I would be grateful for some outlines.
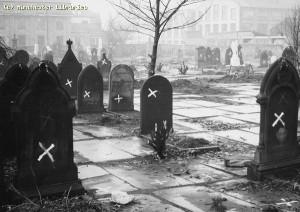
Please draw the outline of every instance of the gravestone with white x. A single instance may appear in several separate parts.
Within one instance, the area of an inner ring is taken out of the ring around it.
[[[300,92],[300,81],[297,71],[291,62],[284,58],[280,58],[270,67],[266,73],[262,82],[259,95],[257,97],[257,101],[260,105],[261,109],[260,122],[260,134],[259,141],[251,167],[248,168],[248,178],[255,180],[260,179],[265,174],[277,171],[290,166],[300,166],[300,149],[297,138],[298,111]]]
[[[207,47],[206,50],[206,65],[212,65],[213,63],[212,51],[210,47]]]
[[[109,79],[109,99],[108,110],[111,111],[130,111],[134,110],[133,100],[134,88],[134,74],[132,70],[129,66],[125,65],[121,64],[123,65],[118,65],[114,67],[110,74]]]
[[[58,70],[60,82],[61,84],[67,91],[72,98],[77,98],[77,82],[80,71],[81,73],[82,68],[82,64],[78,62],[78,61],[71,48],[72,42],[70,39],[66,42],[68,46],[68,49],[64,57],[61,62],[61,63],[58,64]]]
[[[11,101],[14,101],[17,95],[24,86],[27,79],[31,71],[25,65],[21,64],[15,64],[6,72],[5,78],[0,81],[0,140],[1,144],[5,150],[3,153],[5,157],[16,156],[15,135],[14,123],[11,119],[11,113],[10,115],[11,110],[10,105],[11,107]]]
[[[77,96],[78,104],[78,113],[89,113],[102,112],[105,110],[103,104],[103,80],[101,74],[94,65],[89,65],[83,69],[78,78],[78,98]]]
[[[158,129],[165,127],[168,131],[172,128],[173,124],[172,113],[172,106],[173,102],[172,95],[172,87],[169,81],[164,77],[159,75],[155,75],[147,79],[142,86],[140,93],[140,104],[141,119],[140,126],[141,134],[147,134]]]
[[[9,66],[8,61],[6,50],[2,47],[0,47],[0,80],[2,77],[3,79],[5,75],[8,70]]]
[[[61,195],[68,190],[72,195],[82,193],[83,189],[78,178],[77,168],[74,162],[73,141],[73,130],[72,119],[76,112],[75,103],[60,83],[58,78],[54,71],[49,68],[42,62],[29,76],[24,89],[21,91],[12,105],[12,117],[16,123],[17,157],[17,172],[14,185],[21,193],[28,197],[39,196],[38,189],[42,196],[54,195]],[[12,195],[13,200],[19,196]]]
[[[268,67],[268,54],[267,50],[265,50],[261,53],[260,60],[260,67]]]
[[[107,90],[108,89],[109,81],[109,76],[111,69],[111,61],[109,61],[106,57],[106,53],[103,53],[102,57],[100,61],[98,61],[97,66],[98,69],[101,73],[103,78],[104,88],[105,89]]]

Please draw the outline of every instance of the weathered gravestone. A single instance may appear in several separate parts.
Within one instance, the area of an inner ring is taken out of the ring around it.
[[[58,77],[59,77],[58,69],[54,62],[47,60],[43,60],[42,62],[52,70],[53,70]]]
[[[60,82],[61,84],[67,91],[72,98],[77,98],[77,82],[80,71],[81,73],[82,68],[82,64],[78,62],[78,61],[73,52],[71,48],[72,42],[70,39],[67,41],[68,49],[65,55],[60,64],[58,64],[58,70]]]
[[[14,55],[10,58],[9,59],[9,65],[11,66],[17,63],[21,63],[22,64],[27,65],[29,61],[29,54],[24,50],[20,50],[16,51]]]
[[[14,64],[8,71],[5,76],[5,78],[0,81],[0,140],[1,144],[5,150],[3,153],[5,157],[16,156],[15,133],[14,124],[11,118],[11,101],[14,101],[17,95],[24,86],[27,79],[31,71],[25,65],[21,64]]]
[[[297,67],[297,56],[292,46],[289,46],[285,48],[282,54],[282,57],[284,57],[292,62],[295,67]]]
[[[268,67],[268,55],[267,50],[265,50],[261,53],[260,62],[260,67]]]
[[[230,47],[226,50],[225,57],[225,65],[230,65],[231,58],[233,54],[231,47]]]
[[[260,122],[260,133],[259,144],[257,147],[251,167],[248,167],[248,178],[254,180],[260,179],[265,174],[271,173],[290,166],[300,165],[300,149],[297,138],[298,108],[299,104],[300,86],[300,82],[298,74],[292,63],[284,58],[280,58],[267,71],[262,82],[259,95],[257,97],[257,101],[260,105],[261,109]]]
[[[212,65],[213,61],[212,52],[210,48],[211,47],[207,47],[206,52],[206,64],[208,65]]]
[[[96,48],[92,48],[91,51],[91,61],[94,66],[98,65],[97,64],[97,60],[98,58],[97,53],[97,49]]]
[[[197,54],[198,52],[197,57],[198,55],[197,60],[198,68],[203,68],[205,64],[206,60],[206,51],[205,47],[201,46],[202,47],[197,48]]]
[[[0,80],[2,77],[3,79],[9,67],[8,60],[7,56],[6,51],[4,48],[0,47]]]
[[[106,54],[104,52],[103,55],[101,59],[97,64],[97,67],[98,69],[101,73],[103,78],[104,88],[104,89],[108,89],[109,81],[109,76],[111,68],[111,61],[110,61],[106,58]]]
[[[14,184],[15,188],[28,197],[42,196],[61,195],[70,192],[71,195],[82,193],[83,189],[78,178],[77,166],[74,163],[73,140],[73,132],[72,119],[76,112],[75,104],[66,91],[60,84],[57,75],[49,68],[47,68],[45,64],[41,63],[29,76],[24,89],[18,95],[15,101],[12,105],[12,116],[16,124],[17,158],[17,172]],[[14,200],[20,197],[12,194],[12,199]]]
[[[118,65],[115,67],[113,69],[110,73],[109,80],[109,99],[108,110],[111,111],[129,111],[134,110],[133,100],[134,88],[134,74],[132,70],[129,66],[125,65],[121,64],[123,65]]]
[[[142,86],[140,93],[140,98],[141,126],[140,125],[141,134],[147,134],[158,129],[160,129],[164,126],[167,131],[171,131],[173,124],[172,113],[172,106],[173,102],[172,95],[172,87],[169,81],[164,77],[159,75],[155,75],[147,79]]]
[[[89,65],[83,69],[78,78],[78,98],[77,96],[78,104],[78,113],[84,113],[101,112],[105,111],[103,104],[103,79],[101,74],[94,65]]]
[[[40,62],[41,62],[39,58],[35,57],[31,59],[29,63],[29,69],[32,71],[39,66]]]
[[[212,52],[213,64],[216,65],[220,65],[221,64],[220,53],[220,49],[218,48],[214,48]]]

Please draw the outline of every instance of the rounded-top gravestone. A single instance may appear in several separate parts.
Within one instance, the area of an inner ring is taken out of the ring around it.
[[[131,68],[127,65],[125,65],[121,64],[114,67],[112,71],[110,72],[109,81],[109,99],[108,110],[111,111],[130,111],[134,110],[133,100],[134,88],[134,74]]]
[[[105,111],[103,104],[103,79],[100,72],[98,71],[96,67],[92,65],[89,65],[83,69],[78,78],[78,98],[77,96],[78,102],[78,113],[90,113],[101,112]]]
[[[261,53],[260,62],[260,67],[268,67],[268,55],[267,50],[265,50]]]
[[[172,117],[173,111],[172,87],[169,81],[164,77],[159,75],[155,75],[147,79],[142,86],[140,93],[140,100],[141,124],[140,128],[141,134],[147,134],[157,129],[161,129],[164,126],[167,131],[171,130],[173,126],[173,121]]]
[[[292,62],[295,67],[297,67],[297,56],[295,51],[294,50],[292,46],[289,46],[285,48],[282,54],[282,57],[284,57]]]
[[[225,57],[225,65],[230,65],[230,61],[233,54],[231,47],[230,47],[226,50]]]
[[[221,63],[220,54],[220,49],[218,48],[214,48],[212,52],[213,62],[215,65],[219,65]]]
[[[206,63],[210,65],[214,62],[213,61],[212,52],[210,47],[207,47],[206,52]]]

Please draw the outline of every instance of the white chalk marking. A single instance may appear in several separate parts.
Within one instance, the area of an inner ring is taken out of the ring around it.
[[[72,87],[71,83],[73,82],[68,80],[70,79],[67,79],[67,83],[64,85],[70,85],[68,86]]]
[[[108,63],[104,60],[100,61],[102,62],[102,66],[103,65]]]
[[[148,98],[152,96],[153,95],[156,99],[156,97],[155,93],[158,92],[157,90],[153,91],[149,88],[148,90],[150,91],[150,95],[149,93]]]
[[[90,92],[85,91],[84,98],[89,97],[90,97],[90,94],[89,96]]]
[[[54,162],[53,156],[51,155],[50,151],[53,147],[54,148],[55,145],[53,144],[52,143],[48,149],[47,149],[42,145],[43,144],[39,142],[39,146],[44,150],[44,153],[39,156],[38,161],[42,161],[40,160],[47,154],[51,161]]]
[[[113,100],[117,100],[118,102],[119,105],[121,99],[123,99],[123,97],[120,97],[118,93],[118,97]]]
[[[272,125],[272,127],[276,126],[276,124],[280,121],[283,125],[284,127],[285,125],[285,124],[281,118],[284,114],[283,112],[278,116],[275,112],[274,114],[276,118],[277,116],[277,118]]]

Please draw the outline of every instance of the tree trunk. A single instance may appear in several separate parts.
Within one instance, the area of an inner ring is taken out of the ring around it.
[[[152,50],[151,61],[149,65],[148,76],[149,77],[155,75],[155,71],[157,55],[158,44],[160,35],[159,33],[160,27],[159,12],[160,0],[156,0],[156,9],[155,26],[155,33]]]

